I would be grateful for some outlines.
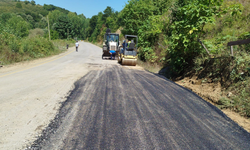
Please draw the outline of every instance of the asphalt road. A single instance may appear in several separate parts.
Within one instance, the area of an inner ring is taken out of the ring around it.
[[[100,149],[164,149],[168,150],[173,149],[188,149],[192,150],[201,149],[207,149],[214,150],[218,149],[225,150],[234,150],[239,149],[246,150],[250,149],[250,134],[240,127],[225,115],[218,109],[195,94],[188,90],[160,76],[144,71],[130,69],[116,65],[106,65],[104,68],[102,64],[91,64],[92,67],[99,68],[90,72],[75,83],[75,88],[67,99],[62,105],[59,112],[55,118],[43,132],[43,134],[32,144],[31,149],[68,149],[66,150],[87,149],[91,150]]]

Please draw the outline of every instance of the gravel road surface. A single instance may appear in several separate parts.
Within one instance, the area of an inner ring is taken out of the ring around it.
[[[140,70],[140,67],[134,67],[120,66],[117,61],[101,59],[102,50],[100,48],[88,43],[80,42],[79,52],[75,52],[74,48],[60,55],[48,58],[20,64],[8,67],[0,68],[0,149],[6,150],[21,149],[43,149],[47,150],[54,149],[146,149],[243,149],[250,149],[250,134],[240,127],[215,107],[206,102],[195,94],[160,76]]]

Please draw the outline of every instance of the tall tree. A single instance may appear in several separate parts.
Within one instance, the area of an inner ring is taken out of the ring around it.
[[[58,22],[55,23],[54,28],[59,34],[60,38],[61,38],[65,39],[69,37],[69,38],[73,38],[74,32],[73,27],[67,15],[62,15],[58,17]],[[68,34],[69,32],[69,36]]]
[[[36,2],[33,0],[31,2],[32,5],[36,5]]]

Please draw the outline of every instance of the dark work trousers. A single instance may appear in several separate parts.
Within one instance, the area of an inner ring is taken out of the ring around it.
[[[113,56],[115,60],[115,57],[116,53],[112,53],[111,56],[111,60]]]

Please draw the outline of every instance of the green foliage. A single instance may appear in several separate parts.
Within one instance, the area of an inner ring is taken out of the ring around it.
[[[119,17],[123,19],[122,20],[121,25],[122,23],[124,27],[122,32],[123,32],[124,36],[125,34],[138,35],[139,28],[144,24],[144,21],[148,20],[148,17],[154,15],[155,8],[153,4],[153,1],[149,0],[131,0],[124,8],[121,12]]]
[[[148,62],[155,63],[158,58],[158,56],[156,56],[156,54],[152,48],[151,47],[147,47],[145,48],[141,48],[138,55],[140,59]]]
[[[56,48],[51,41],[48,41],[48,22],[47,15],[48,15],[50,26],[51,39],[53,40],[61,38],[67,38],[69,34],[69,38],[77,37],[80,38],[86,38],[88,20],[83,14],[79,15],[70,12],[62,8],[51,5],[45,5],[44,7],[35,4],[35,1],[14,2],[10,1],[6,2],[0,1],[0,60],[3,64],[7,64],[35,58],[43,57],[54,54],[59,53],[58,48],[63,49],[58,45],[62,42],[55,42]],[[64,41],[64,48],[66,45]]]
[[[1,32],[0,37],[0,45],[1,49],[0,54],[0,60],[3,64],[7,64],[15,62],[23,61],[24,60],[42,57],[48,56],[59,52],[56,50],[52,42],[48,41],[49,40],[40,36],[32,36],[23,38],[19,38],[12,34],[5,32]],[[32,33],[33,32],[42,32],[37,30],[40,30],[38,29],[31,31],[31,35]]]
[[[30,24],[22,19],[22,18],[18,16],[16,16],[12,17],[12,18],[8,20],[8,24],[13,31],[11,32],[13,33],[17,36],[20,37],[24,37],[28,35],[29,34]]]
[[[55,26],[54,24],[54,29],[59,33],[59,37],[65,39],[69,37],[70,39],[71,37],[74,33],[74,31],[71,23],[68,17],[69,16],[63,15],[62,15],[58,17],[58,22],[56,22]]]
[[[5,24],[12,16],[12,14],[10,13],[2,13],[0,16],[0,20],[1,24]]]
[[[32,58],[37,58],[47,56],[52,54],[55,50],[53,43],[49,41],[45,38],[41,37],[37,37],[33,38],[27,38],[22,41],[22,44],[21,44],[19,53],[28,55]]]
[[[47,28],[48,24],[47,19],[46,17],[42,17],[40,21],[37,23],[37,27],[43,29]]]
[[[175,73],[179,74],[188,66],[193,64],[192,60],[202,52],[201,47],[197,41],[197,40],[204,32],[203,28],[206,24],[210,23],[214,23],[215,19],[214,17],[219,15],[224,11],[220,9],[220,7],[223,1],[221,0],[215,0],[209,1],[211,0],[202,1],[194,0],[189,2],[185,1],[178,1],[177,6],[173,9],[172,18],[172,24],[170,28],[171,35],[172,39],[171,41],[172,43],[169,51],[171,55],[171,65]]]
[[[97,41],[99,42],[103,40],[103,35],[104,35],[107,28],[110,28],[112,33],[116,32],[119,28],[119,21],[118,17],[119,13],[118,12],[113,10],[112,8],[108,6],[103,12],[104,13],[100,12],[99,11],[98,15],[91,16],[93,17],[89,19],[88,27],[87,28],[86,33],[89,41]]]
[[[250,90],[249,84],[250,82],[250,78],[249,78],[244,81],[239,83],[234,84],[234,88],[229,88],[229,92],[230,90],[232,94],[232,97],[228,98],[223,97],[219,100],[218,105],[219,107],[223,109],[224,108],[230,109],[236,112],[237,112],[243,116],[248,117],[250,117],[250,101],[249,97],[250,95],[248,91]]]
[[[88,26],[88,21],[84,15],[83,14],[77,15],[75,13],[69,12],[67,15],[62,12],[58,10],[53,10],[53,11],[49,13],[48,18],[49,16],[50,29],[55,30],[58,34],[59,32],[59,38],[63,38],[65,39],[69,37],[70,38],[80,38],[85,39],[87,36],[87,31],[89,30],[87,26]],[[42,26],[46,27],[47,22],[46,18],[42,18],[42,20],[40,20],[39,25]]]
[[[48,11],[52,11],[57,10],[65,14],[68,14],[69,12],[69,11],[63,8],[58,7],[50,4],[51,5],[44,4],[43,8]]]
[[[163,26],[164,28],[162,17],[161,15],[156,15],[154,16],[150,16],[147,21],[146,19],[142,26],[139,27],[138,36],[140,37],[139,40],[139,45],[145,48],[150,47],[157,41],[158,41],[159,34],[163,33],[162,32]]]
[[[28,0],[25,0],[24,2],[26,5],[30,3]]]
[[[33,0],[31,0],[30,4],[31,2],[31,5],[36,5],[35,1]]]
[[[51,40],[61,39],[60,38],[59,33],[55,30],[50,30],[50,36]],[[44,35],[45,38],[49,39],[49,34],[47,29],[46,32]]]
[[[85,39],[86,38],[86,34],[87,22],[86,18],[83,14],[81,15],[76,15],[75,13],[69,12],[67,16],[68,16],[69,20],[72,25],[72,29],[71,29],[72,31],[70,32],[72,37],[74,38],[78,37],[79,38]]]
[[[22,8],[22,4],[19,2],[16,3],[16,8]]]
[[[138,35],[139,39],[138,44],[141,48],[138,54],[141,60],[146,61],[153,63],[158,63],[164,59],[161,52],[157,52],[158,46],[157,46],[159,42],[165,41],[159,37],[166,33],[166,29],[170,23],[169,17],[169,13],[170,13],[169,9],[174,1],[175,0],[153,0],[155,1],[147,0],[131,0],[124,8],[119,14],[118,22],[122,25],[123,29],[122,31],[123,35],[127,34]],[[165,54],[165,50],[164,51]]]
[[[33,38],[37,36],[43,37],[44,35],[44,30],[39,28],[35,28],[37,29],[33,29],[29,30],[29,38]]]

